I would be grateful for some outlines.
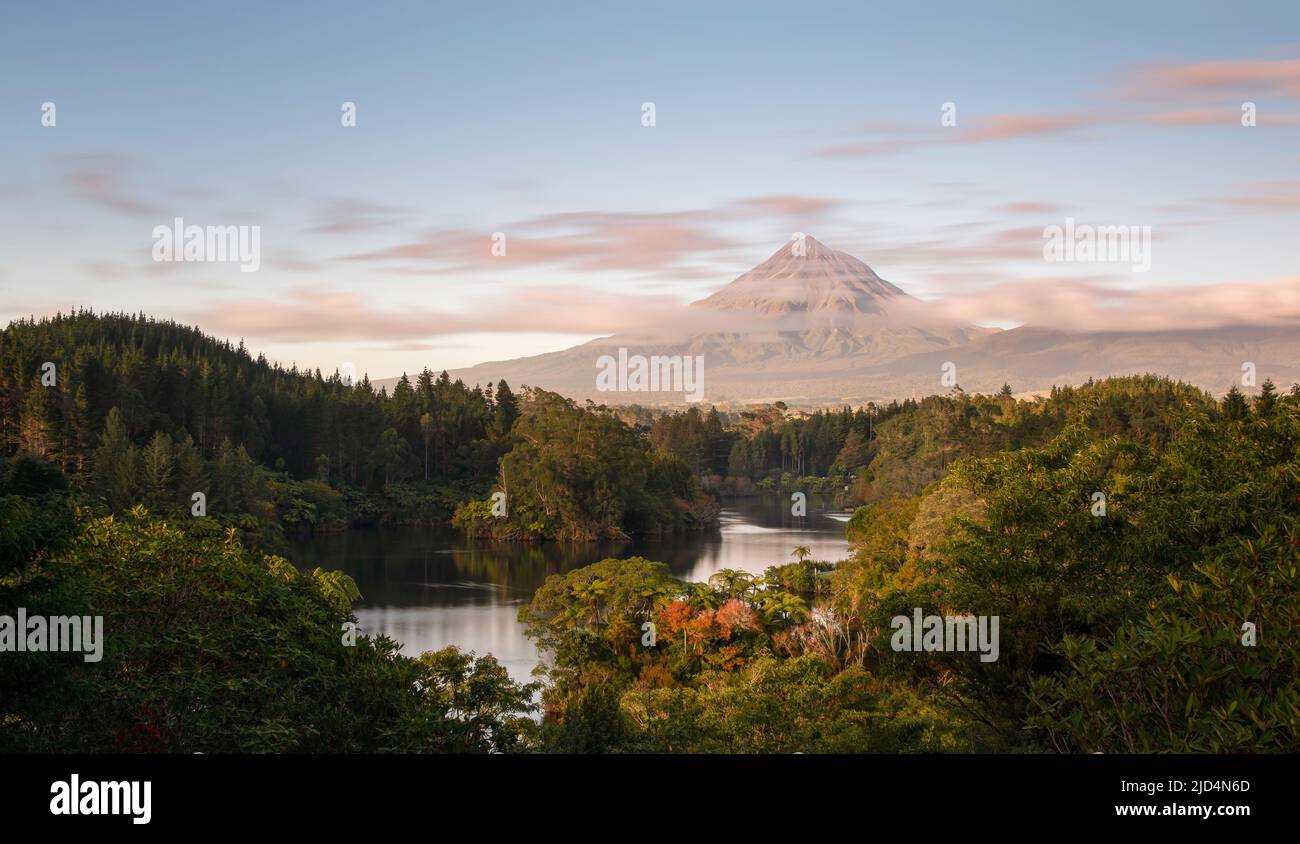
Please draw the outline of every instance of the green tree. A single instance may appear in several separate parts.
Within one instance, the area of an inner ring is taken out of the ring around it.
[[[162,432],[157,432],[142,452],[141,461],[141,491],[144,502],[152,508],[162,510],[173,509],[177,502],[173,487],[174,475],[174,458],[173,445],[170,437]]]
[[[375,451],[376,462],[383,468],[384,485],[401,478],[406,464],[410,457],[409,447],[394,428],[387,428],[381,435]]]
[[[119,410],[115,406],[109,412],[105,420],[105,427],[93,460],[96,487],[110,508],[120,512],[138,504],[139,478],[139,458],[138,451],[128,438]]]
[[[436,428],[432,415],[428,413],[424,413],[420,418],[419,425],[421,432],[421,436],[424,448],[423,464],[424,470],[424,478],[427,482],[429,476],[428,457],[430,444],[433,440],[436,432]]]
[[[206,471],[203,459],[187,432],[173,446],[173,459],[174,473],[173,490],[177,498],[183,505],[190,500],[194,492],[206,492],[207,488]]]

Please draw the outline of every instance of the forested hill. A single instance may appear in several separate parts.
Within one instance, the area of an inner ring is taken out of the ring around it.
[[[145,443],[157,431],[178,439],[187,434],[201,450],[215,451],[225,439],[244,449],[252,460],[303,477],[327,474],[364,487],[379,482],[395,460],[377,448],[382,433],[392,427],[410,443],[429,447],[429,478],[489,478],[494,471],[501,432],[509,427],[516,406],[507,386],[474,388],[425,371],[414,382],[400,383],[391,396],[373,390],[365,377],[350,387],[339,374],[286,368],[187,326],[140,316],[78,312],[34,321],[16,321],[0,333],[0,414],[5,451],[25,450],[80,468],[99,443],[110,410],[117,408],[127,439]],[[41,388],[42,365],[55,364],[55,388]],[[421,419],[426,412],[431,418],[422,430]]]
[[[493,488],[511,493],[509,520],[490,531],[516,538],[589,538],[696,528],[713,521],[717,509],[686,466],[673,455],[656,453],[650,442],[612,414],[536,390],[517,397],[506,382],[472,387],[425,369],[412,381],[404,374],[391,392],[374,389],[366,377],[352,385],[338,373],[287,369],[177,323],[121,314],[80,313],[12,324],[0,334],[0,437],[0,458],[20,454],[58,465],[63,474],[115,513],[143,504],[157,513],[188,513],[193,493],[204,492],[208,513],[226,527],[261,528],[269,546],[281,528],[296,531],[378,522],[446,522],[460,503],[480,504]]]

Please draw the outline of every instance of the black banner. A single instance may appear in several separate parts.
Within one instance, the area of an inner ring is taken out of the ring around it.
[[[1284,822],[1293,814],[1293,757],[1117,756],[757,756],[739,757],[623,756],[193,756],[8,756],[0,767],[5,823],[21,821],[42,829],[112,830],[129,835],[156,830],[187,832],[248,829],[264,817],[302,829],[379,829],[391,824],[476,817],[488,828],[534,829],[565,816],[580,826],[576,813],[633,811],[650,823],[721,811],[729,828],[801,825],[812,816],[867,820],[873,827],[956,822],[969,829],[993,831],[1098,827],[1230,831],[1255,821]]]

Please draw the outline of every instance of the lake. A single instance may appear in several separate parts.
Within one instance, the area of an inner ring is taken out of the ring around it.
[[[291,559],[300,567],[342,570],[355,579],[363,597],[354,607],[360,627],[366,633],[384,633],[402,644],[404,654],[413,655],[455,644],[463,650],[496,656],[516,680],[529,680],[539,656],[517,619],[518,609],[551,574],[561,573],[609,557],[641,556],[666,563],[675,575],[688,581],[706,581],[716,570],[732,568],[760,574],[769,566],[792,561],[791,549],[806,544],[816,560],[837,561],[847,556],[844,514],[827,509],[828,502],[809,496],[807,517],[791,517],[789,496],[770,496],[725,501],[717,529],[679,537],[584,544],[474,542],[448,530],[409,528],[356,529],[293,543]]]

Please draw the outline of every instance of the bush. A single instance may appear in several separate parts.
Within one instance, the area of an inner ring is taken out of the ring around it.
[[[525,747],[533,687],[514,684],[494,659],[461,654],[453,648],[414,659],[400,655],[391,639],[348,634],[356,585],[341,573],[301,572],[281,558],[253,554],[232,537],[213,539],[191,535],[137,509],[123,519],[108,517],[88,522],[63,554],[49,555],[25,582],[0,589],[0,613],[23,605],[30,613],[102,615],[105,644],[102,662],[86,663],[79,654],[30,652],[0,660],[0,749],[9,751],[144,752],[255,752],[506,751]]]

